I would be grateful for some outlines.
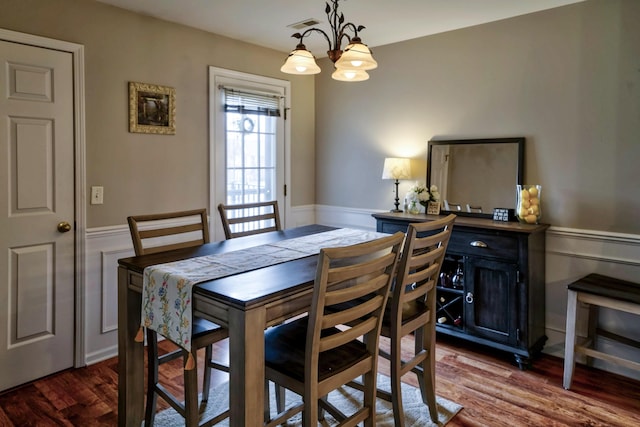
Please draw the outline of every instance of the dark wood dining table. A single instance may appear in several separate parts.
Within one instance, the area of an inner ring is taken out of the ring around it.
[[[261,426],[263,422],[264,394],[264,329],[308,310],[310,306],[318,256],[314,255],[201,283],[193,287],[193,315],[208,319],[229,328],[229,347],[230,369],[229,378],[230,426]],[[196,247],[121,259],[118,262],[118,426],[140,427],[143,417],[144,395],[144,367],[143,344],[134,340],[140,326],[143,279],[143,270],[149,266],[197,257],[235,251],[283,240],[329,231],[336,228],[319,225],[310,225],[290,229],[206,244]]]

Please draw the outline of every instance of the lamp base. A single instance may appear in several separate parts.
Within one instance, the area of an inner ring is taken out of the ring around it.
[[[403,212],[403,210],[397,209],[394,209],[390,210],[390,212],[395,213],[399,213]]]

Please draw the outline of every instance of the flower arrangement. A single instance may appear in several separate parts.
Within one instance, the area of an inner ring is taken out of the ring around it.
[[[411,187],[405,198],[406,205],[410,213],[418,213],[419,209],[418,204],[423,206],[427,209],[429,202],[439,202],[440,196],[437,186],[433,185],[428,189],[423,183],[417,183]]]
[[[436,202],[440,201],[440,194],[436,185],[432,185],[429,189],[422,183],[417,183],[413,186],[412,186],[406,196],[407,202],[417,202],[426,207],[429,201]]]

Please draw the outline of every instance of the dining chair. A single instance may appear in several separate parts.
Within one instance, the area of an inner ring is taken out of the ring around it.
[[[364,421],[365,426],[372,426],[375,422],[378,341],[382,319],[404,234],[398,233],[368,242],[342,247],[320,249],[309,315],[268,329],[265,333],[265,426],[270,427],[280,424],[299,412],[303,411],[303,426],[317,426],[320,406],[345,425],[353,425]],[[356,412],[347,416],[339,411],[325,397],[333,390],[360,376],[364,376],[365,389],[362,405]],[[302,403],[288,409],[284,409],[284,399],[279,400],[276,416],[270,417],[268,381],[302,395]],[[327,311],[327,307],[354,302],[346,311]],[[351,326],[338,328],[348,322]]]
[[[273,201],[239,204],[219,204],[218,207],[226,239],[268,232],[281,230],[281,226],[278,205],[277,201]]]
[[[145,427],[153,426],[158,395],[183,416],[187,427],[213,425],[228,417],[228,410],[219,415],[207,420],[199,420],[208,402],[212,368],[228,372],[228,367],[213,360],[213,344],[228,338],[228,330],[208,320],[194,316],[192,320],[192,355],[197,367],[184,370],[184,391],[185,399],[183,403],[159,382],[159,369],[161,365],[181,357],[185,365],[190,353],[181,347],[160,356],[158,349],[158,337],[156,332],[150,329],[146,329],[148,362],[147,375],[147,399],[145,413]],[[201,245],[209,242],[209,232],[206,208],[186,211],[132,216],[127,218],[136,256]],[[202,397],[198,406],[197,350],[205,348]]]
[[[445,199],[444,201],[443,199],[443,204],[444,210],[449,211],[462,211],[462,208],[461,204],[449,202]]]
[[[409,224],[393,288],[386,308],[380,335],[390,339],[390,352],[380,349],[380,356],[390,361],[391,393],[378,389],[378,396],[392,402],[394,417],[394,427],[404,427],[404,419],[401,386],[401,378],[410,371],[417,375],[423,402],[428,406],[431,418],[434,423],[438,422],[435,388],[436,302],[436,287],[444,257],[451,234],[456,215],[452,214],[434,221]],[[413,334],[415,343],[413,355],[402,354],[402,338]]]

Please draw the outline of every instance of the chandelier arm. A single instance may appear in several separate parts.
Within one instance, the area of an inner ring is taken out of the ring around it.
[[[305,31],[301,34],[297,33],[291,37],[295,37],[299,38],[301,44],[302,42],[303,44],[303,38],[309,35],[310,33],[315,32],[322,34],[325,38],[329,46],[330,51],[332,48],[330,39],[327,33],[321,29],[317,28],[310,28]],[[296,36],[299,35],[299,37]]]
[[[351,22],[344,24],[342,28],[340,30],[340,38],[345,37],[347,37],[350,42],[351,38],[345,31],[350,29],[353,33],[353,37],[356,38],[358,37],[358,33],[361,29],[365,29],[364,28],[363,26],[357,26]]]
[[[332,0],[333,6],[331,9],[328,3],[326,3],[325,13],[326,11],[327,18],[331,27],[334,39],[333,42],[333,46],[330,42],[329,50],[334,50],[339,49],[339,32],[341,32],[341,26],[344,20],[344,15],[342,14],[338,15],[338,0]]]

